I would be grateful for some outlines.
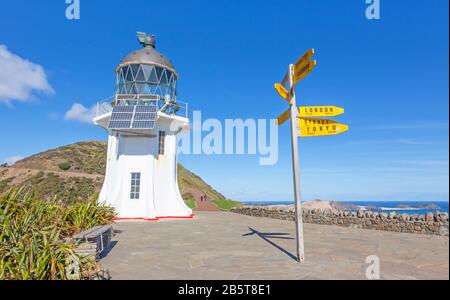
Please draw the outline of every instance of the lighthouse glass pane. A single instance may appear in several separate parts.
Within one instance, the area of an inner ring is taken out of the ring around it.
[[[117,76],[118,78],[116,89],[118,95],[136,94],[145,95],[154,95],[163,98],[169,96],[171,100],[174,100],[176,96],[176,84],[177,78],[176,74],[165,68],[148,64],[134,64],[125,66],[118,70]]]
[[[136,80],[137,75],[140,68],[140,66],[141,65],[135,64],[130,66],[133,76],[134,80]]]
[[[142,67],[140,67],[138,72],[136,76],[135,74],[135,77],[136,81],[142,82],[146,81]]]
[[[144,72],[145,80],[145,81],[149,81],[149,78],[153,70],[153,66],[149,65],[142,65],[142,68]]]
[[[167,85],[168,83],[167,75],[165,71],[164,70],[160,81],[160,85],[163,86]]]
[[[148,78],[148,82],[155,83],[157,84],[159,82],[156,72],[155,68],[152,68],[151,72]]]
[[[129,67],[125,67],[124,74],[124,78],[125,76],[126,81],[130,82],[134,81],[132,73],[129,69],[130,69]]]

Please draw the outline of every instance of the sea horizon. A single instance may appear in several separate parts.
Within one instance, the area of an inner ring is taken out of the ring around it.
[[[419,214],[425,214],[431,212],[449,212],[449,201],[397,201],[381,200],[373,201],[375,200],[367,201],[362,200],[352,201],[336,201],[337,202],[356,205],[361,206],[371,206],[387,208],[394,208],[391,210],[387,209],[382,211],[383,212],[388,213],[394,211],[398,213]],[[242,204],[247,205],[257,205],[261,206],[276,205],[290,205],[295,203],[292,201],[241,201]],[[413,210],[407,209],[398,209],[399,204],[400,205],[414,206],[421,205],[434,205],[432,204],[439,206],[439,209],[417,209]],[[382,212],[379,210],[375,210],[373,211]]]

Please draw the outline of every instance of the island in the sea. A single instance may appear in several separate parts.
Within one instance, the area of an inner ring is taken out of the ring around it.
[[[373,205],[361,205],[350,203],[338,201],[331,201],[316,199],[310,201],[306,201],[302,203],[302,207],[307,209],[336,210],[361,211],[404,211],[427,210],[439,210],[442,208],[438,205],[433,203],[404,204],[400,204],[393,207],[388,207]],[[293,207],[294,204],[272,204],[266,206],[277,207]]]

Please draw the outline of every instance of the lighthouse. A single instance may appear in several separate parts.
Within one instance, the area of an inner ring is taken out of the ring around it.
[[[105,179],[98,200],[115,208],[118,220],[157,220],[163,218],[192,218],[192,210],[186,206],[180,193],[177,180],[177,136],[189,131],[188,104],[177,99],[177,83],[179,76],[171,61],[156,50],[155,37],[138,31],[137,36],[142,48],[126,56],[115,69],[116,79],[115,95],[111,106],[99,105],[93,123],[106,129],[108,133],[107,159]]]

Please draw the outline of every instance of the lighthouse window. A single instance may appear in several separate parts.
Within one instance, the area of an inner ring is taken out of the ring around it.
[[[141,173],[131,173],[131,189],[130,198],[133,199],[139,199],[140,197],[140,185]]]
[[[165,139],[166,133],[164,131],[160,131],[159,134],[159,152],[158,150],[159,155],[164,155],[165,151]]]

